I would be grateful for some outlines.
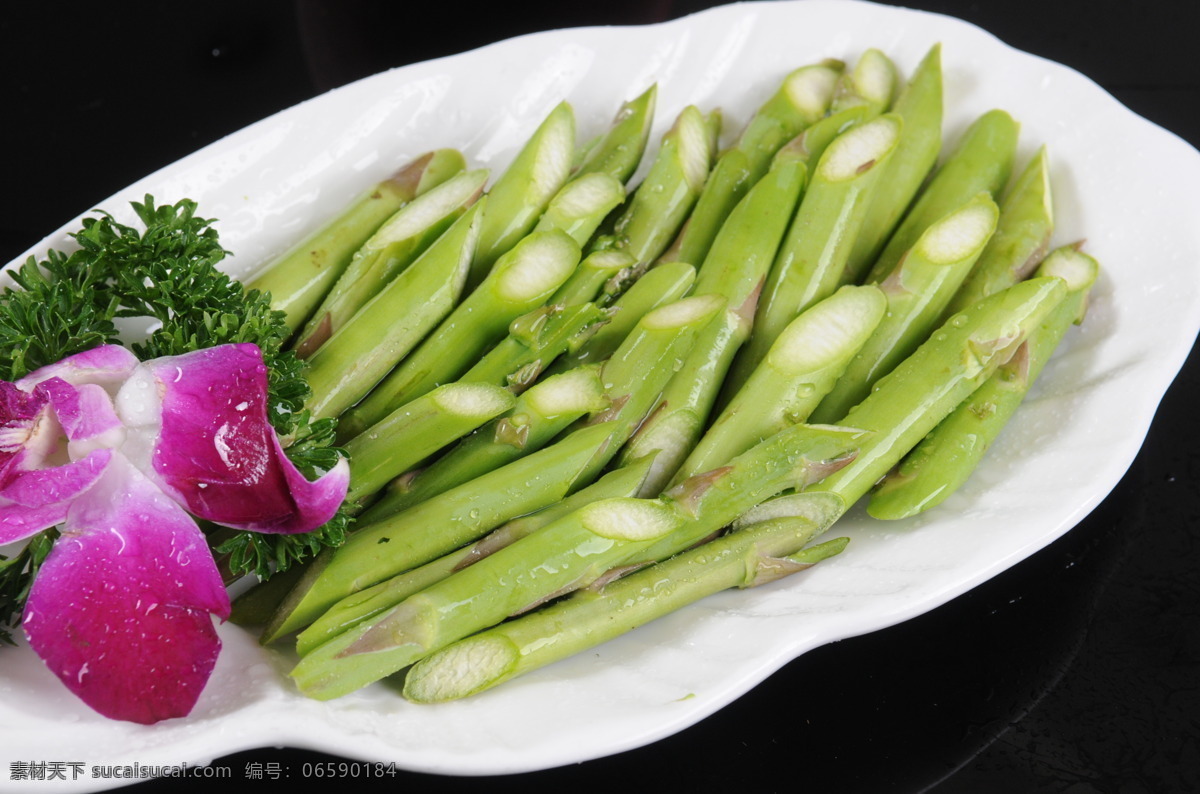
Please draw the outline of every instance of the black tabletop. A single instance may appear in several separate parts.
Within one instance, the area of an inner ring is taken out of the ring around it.
[[[506,778],[455,778],[403,773],[378,781],[390,789],[415,785],[425,792],[494,790],[498,786],[595,790],[635,785],[645,790],[901,792],[1176,792],[1200,790],[1200,587],[1193,528],[1199,517],[1196,401],[1200,393],[1200,358],[1193,354],[1163,401],[1141,453],[1112,495],[1065,537],[982,586],[913,621],[815,650],[786,666],[743,698],[692,728],[646,748],[574,766]],[[678,0],[609,0],[602,8],[546,2],[505,4],[484,15],[455,4],[210,0],[204,3],[17,4],[1,20],[5,183],[0,221],[0,261],[7,261],[60,225],[131,182],[228,133],[326,90],[385,68],[465,50],[519,33],[577,25],[646,23],[674,18],[716,3]],[[920,0],[905,5],[955,15],[984,27],[1015,47],[1073,66],[1096,81],[1134,111],[1200,146],[1200,71],[1183,2],[1062,2],[1023,0],[989,3]],[[216,760],[232,769],[234,781],[266,786],[299,778],[302,764],[344,760],[292,749],[265,748]],[[193,781],[150,781],[137,788],[188,791]],[[358,780],[359,790],[374,790],[376,783]]]

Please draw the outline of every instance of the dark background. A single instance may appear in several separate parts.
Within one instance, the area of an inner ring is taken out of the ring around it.
[[[561,787],[587,791],[630,785],[651,791],[1018,792],[1179,792],[1200,790],[1200,598],[1194,530],[1200,511],[1195,475],[1200,361],[1194,353],[1165,399],[1140,456],[1116,490],[1091,516],[1056,543],[986,584],[929,614],[897,627],[820,648],[792,663],[736,703],[692,728],[653,746],[581,765],[508,778],[450,778],[402,773],[383,785],[432,792]],[[0,22],[5,190],[0,218],[0,261],[7,261],[67,220],[144,175],[256,120],[338,85],[389,67],[461,51],[523,32],[578,25],[642,23],[674,18],[715,3],[662,0],[569,8],[562,2],[496,4],[481,12],[450,4],[220,1],[199,3],[11,4]],[[1006,2],[914,2],[907,5],[967,18],[1018,48],[1068,64],[1093,78],[1134,111],[1200,145],[1200,66],[1194,53],[1193,22],[1179,16],[1191,2]],[[302,762],[338,758],[269,747],[220,759],[239,779],[248,763],[283,765],[295,786]],[[155,781],[138,790],[202,791],[198,783]],[[358,780],[356,790],[375,790],[373,782]]]

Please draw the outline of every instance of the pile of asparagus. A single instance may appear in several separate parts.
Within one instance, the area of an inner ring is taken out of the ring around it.
[[[298,633],[295,683],[312,698],[332,698],[405,670],[404,694],[418,703],[463,697],[617,635],[713,592],[771,581],[842,551],[845,537],[808,546],[865,494],[876,518],[907,517],[941,502],[967,478],[1070,326],[1081,320],[1098,265],[1072,245],[1048,253],[1053,229],[1048,161],[1044,147],[1011,182],[1019,126],[1003,111],[986,112],[943,157],[941,50],[934,46],[905,84],[885,54],[867,50],[853,67],[827,60],[791,72],[726,150],[718,153],[720,115],[686,107],[663,138],[640,184],[626,195],[647,144],[657,95],[653,87],[621,108],[611,129],[576,151],[572,110],[564,103],[553,110],[494,184],[451,149],[418,158],[253,280],[287,314],[314,393],[310,411],[335,418],[353,471],[349,500],[358,520],[345,545],[248,592],[235,608],[244,621],[265,620],[265,643]]]

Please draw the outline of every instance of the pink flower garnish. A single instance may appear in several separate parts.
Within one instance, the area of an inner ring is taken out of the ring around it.
[[[124,347],[106,346],[73,356],[12,383],[0,382],[0,543],[12,542],[61,523],[62,534],[41,567],[26,605],[23,626],[32,647],[67,687],[102,715],[146,724],[189,713],[209,677],[221,646],[211,617],[228,618],[230,602],[204,537],[190,514],[230,527],[267,532],[304,532],[330,520],[344,499],[350,474],[345,460],[314,482],[307,481],[286,457],[267,419],[266,368],[255,345],[227,345],[140,364]]]

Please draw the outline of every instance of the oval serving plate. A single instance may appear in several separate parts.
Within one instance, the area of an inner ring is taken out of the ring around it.
[[[220,627],[225,650],[192,716],[148,727],[103,720],[70,695],[27,648],[6,652],[0,679],[0,724],[23,726],[4,747],[11,758],[54,756],[110,765],[201,763],[242,749],[287,744],[429,772],[468,774],[519,772],[571,763],[643,745],[685,728],[739,696],[786,662],[821,644],[885,627],[935,608],[1031,554],[1069,530],[1109,492],[1133,460],[1160,400],[1200,330],[1200,227],[1200,196],[1177,186],[1200,184],[1200,154],[1174,136],[1129,112],[1091,81],[1066,67],[1013,50],[979,29],[952,18],[858,2],[815,0],[726,6],[670,23],[646,27],[578,29],[539,34],[376,75],[275,115],[165,168],[99,204],[126,222],[133,220],[127,203],[149,192],[163,202],[191,196],[205,217],[216,217],[234,275],[245,275],[411,157],[436,146],[460,147],[470,162],[500,170],[544,115],[564,97],[577,109],[581,140],[600,130],[618,105],[657,80],[660,92],[655,141],[685,104],[724,109],[728,130],[737,130],[791,68],[829,56],[851,61],[867,47],[881,47],[907,75],[932,43],[942,42],[946,80],[946,140],[952,143],[973,118],[997,106],[1023,123],[1018,167],[1044,142],[1052,156],[1058,225],[1055,245],[1083,238],[1105,269],[1085,324],[1071,333],[1013,423],[968,484],[939,508],[913,520],[881,524],[853,511],[834,530],[854,538],[847,552],[801,575],[753,590],[720,594],[606,645],[462,702],[436,706],[409,705],[385,682],[328,704],[300,697],[286,677],[295,655],[258,646],[253,635],[233,625]],[[66,246],[78,218],[31,250]],[[98,788],[97,781],[79,780],[71,789]]]

